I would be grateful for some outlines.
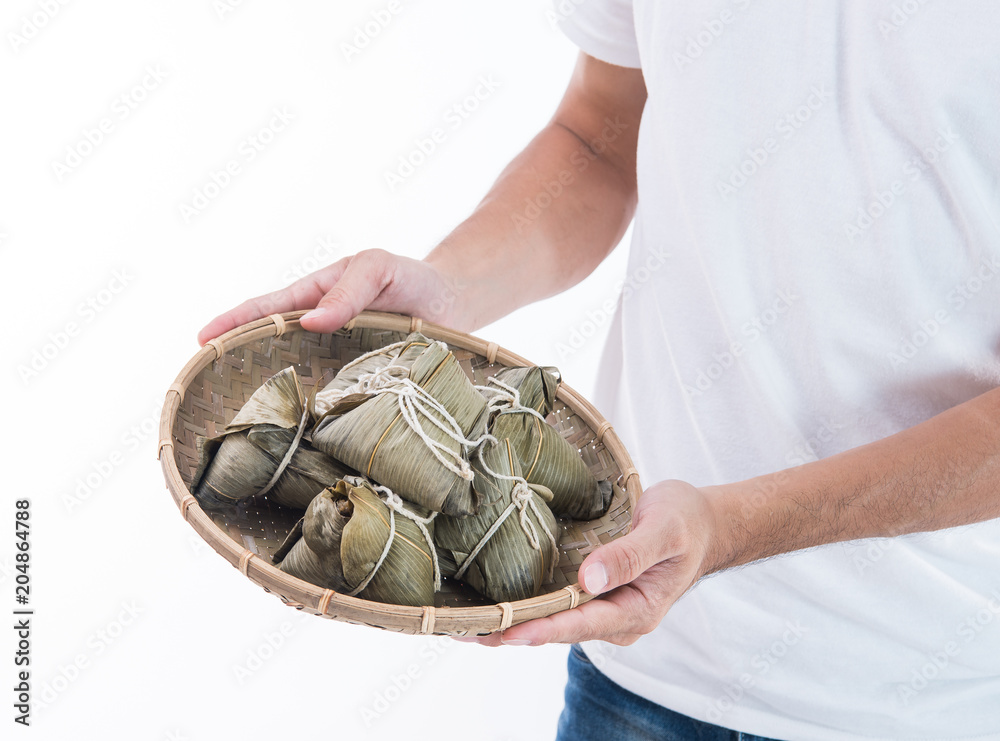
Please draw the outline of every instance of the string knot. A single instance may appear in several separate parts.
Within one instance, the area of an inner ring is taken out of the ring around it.
[[[420,438],[442,466],[466,481],[474,480],[474,473],[468,461],[469,450],[479,445],[481,441],[467,439],[458,423],[446,408],[422,387],[407,376],[399,376],[381,369],[379,377],[368,386],[372,394],[392,394],[396,396],[401,416],[414,433]],[[434,440],[425,429],[422,419],[428,421],[459,446],[459,450]]]
[[[486,386],[476,386],[477,390],[489,397],[487,406],[491,414],[509,412],[530,414],[544,422],[545,418],[536,410],[521,403],[519,390],[492,376]]]
[[[516,508],[519,512],[519,524],[533,550],[541,550],[541,544],[537,529],[529,516],[529,510],[534,513],[548,540],[550,547],[550,561],[546,579],[552,581],[556,564],[559,558],[558,544],[553,533],[549,529],[536,502],[531,489],[524,477],[501,474],[492,470],[484,460],[483,455],[485,444],[481,444],[477,452],[480,463],[486,473],[498,479],[514,482],[510,503],[486,532],[460,566],[454,577],[460,579],[484,546]],[[498,444],[497,439],[488,433],[481,439],[481,443],[490,442],[493,446]]]
[[[390,515],[397,513],[411,520],[416,524],[428,546],[433,565],[434,579],[434,593],[441,590],[441,574],[435,545],[427,527],[436,517],[438,513],[433,511],[428,517],[421,517],[406,507],[405,501],[386,486],[377,485],[373,487],[376,492],[384,495],[384,502],[390,510]],[[390,519],[390,526],[393,531],[390,535],[390,540],[394,532],[394,520]]]

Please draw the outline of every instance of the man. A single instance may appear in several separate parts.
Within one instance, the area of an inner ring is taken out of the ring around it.
[[[562,25],[583,53],[554,119],[507,168],[472,216],[421,261],[363,251],[277,293],[247,302],[207,325],[202,341],[265,313],[316,307],[301,322],[314,331],[332,331],[366,308],[400,311],[469,331],[581,281],[608,254],[636,215],[628,276],[603,362],[598,403],[624,440],[649,487],[638,505],[631,534],[593,552],[580,567],[583,587],[602,599],[480,640],[490,646],[590,642],[572,651],[561,739],[779,738],[784,739],[1000,739],[1000,203],[1000,61],[996,41],[1000,8],[984,1],[953,4],[917,2],[763,4],[740,0],[677,4],[654,0],[589,0],[564,4]],[[449,292],[459,297],[441,316],[427,314]]]

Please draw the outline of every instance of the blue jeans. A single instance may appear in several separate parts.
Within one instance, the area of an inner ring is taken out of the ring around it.
[[[772,741],[761,737],[730,730],[681,715],[626,690],[609,679],[593,665],[579,645],[572,645],[568,661],[569,678],[565,692],[565,706],[559,719],[557,741]]]

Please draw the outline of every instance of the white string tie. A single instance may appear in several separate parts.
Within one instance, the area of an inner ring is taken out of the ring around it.
[[[379,558],[373,568],[357,587],[346,594],[352,597],[356,596],[365,589],[381,567],[385,560],[390,550],[396,534],[394,510],[389,507],[389,534],[383,550]]]
[[[405,503],[402,499],[388,488],[383,486],[374,486],[375,491],[384,495],[383,501],[389,510],[389,534],[382,552],[372,569],[361,583],[347,594],[352,597],[357,595],[366,588],[383,564],[390,551],[396,535],[395,517],[396,513],[409,519],[416,524],[428,546],[433,565],[434,581],[434,593],[441,590],[441,574],[435,546],[427,526],[434,520],[438,513],[433,511],[430,516],[423,518],[406,508]]]
[[[436,548],[427,526],[438,516],[439,512],[433,512],[427,517],[421,517],[407,508],[404,501],[387,487],[381,486],[374,486],[376,491],[385,494],[384,501],[391,511],[394,511],[414,522],[423,536],[429,550],[433,564],[434,578],[434,592],[441,591],[441,575]]]
[[[525,413],[530,414],[545,422],[545,418],[536,409],[521,404],[519,391],[515,388],[492,376],[487,383],[492,384],[498,388],[487,386],[475,386],[482,394],[490,396],[487,406],[491,414],[495,412]]]
[[[370,383],[369,392],[376,395],[389,393],[397,397],[400,414],[411,429],[425,444],[442,466],[466,481],[473,481],[474,473],[467,459],[471,449],[479,445],[482,440],[471,440],[465,437],[458,423],[445,407],[424,389],[407,377],[399,377],[393,374],[376,372],[379,376]],[[425,430],[420,417],[429,421],[461,448],[457,451],[431,438]],[[437,415],[444,419],[443,423]]]
[[[331,406],[341,399],[353,394],[369,394],[375,396],[383,394],[394,394],[397,398],[400,414],[411,429],[424,443],[442,466],[466,481],[473,481],[474,473],[468,461],[469,451],[480,444],[481,440],[471,440],[466,438],[457,422],[447,409],[424,389],[409,378],[409,369],[396,364],[395,359],[389,364],[369,373],[362,374],[354,385],[342,390],[332,391],[323,400],[324,404],[330,402]],[[431,438],[425,430],[420,417],[429,421],[460,447],[458,451]],[[437,413],[445,422],[440,421],[432,411]],[[359,359],[343,367],[348,368]],[[366,358],[378,353],[369,353]],[[396,347],[391,345],[384,349]]]
[[[258,492],[256,496],[260,496],[266,494],[277,482],[289,464],[304,434],[309,416],[309,408],[306,406],[303,411],[297,431],[290,445],[276,470],[267,484]]]
[[[519,510],[519,523],[533,550],[541,550],[541,544],[537,529],[529,516],[529,509],[534,513],[538,522],[547,536],[551,550],[551,557],[546,580],[552,581],[559,553],[557,541],[547,525],[534,499],[533,493],[524,477],[503,475],[490,469],[483,458],[484,445],[479,448],[478,455],[481,464],[486,473],[498,479],[514,481],[515,485],[512,491],[510,503],[476,545],[470,554],[465,558],[454,577],[460,579],[485,545],[515,509]],[[495,445],[500,443],[491,435],[484,435],[483,442],[488,441]]]
[[[316,417],[320,416],[346,397],[353,394],[368,392],[365,379],[381,372],[388,368],[395,368],[397,373],[407,371],[403,366],[394,365],[398,357],[391,357],[392,352],[402,348],[406,342],[398,342],[362,355],[346,364],[338,371],[338,375],[358,364],[373,357],[381,355],[389,355],[386,366],[379,368],[372,374],[364,374],[352,385],[344,389],[336,389],[324,390],[317,393],[314,399],[314,411]]]

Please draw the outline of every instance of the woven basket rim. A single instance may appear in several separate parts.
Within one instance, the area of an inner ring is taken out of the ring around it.
[[[404,633],[464,635],[490,633],[538,616],[539,607],[546,615],[569,609],[592,599],[576,582],[556,591],[513,602],[481,606],[453,607],[417,607],[382,603],[336,593],[287,574],[232,539],[204,511],[184,483],[175,459],[173,430],[182,399],[192,381],[224,353],[245,343],[304,329],[298,321],[307,311],[298,311],[272,315],[235,328],[206,344],[186,363],[166,393],[159,426],[157,453],[167,486],[183,517],[208,544],[255,584],[279,595],[287,604],[323,615],[383,627],[376,622],[381,617],[390,618]],[[533,363],[492,342],[417,318],[392,313],[364,311],[342,329],[369,328],[403,332],[420,331],[431,339],[439,340],[508,366],[529,366]],[[556,397],[586,422],[619,465],[630,507],[633,512],[642,490],[638,474],[625,447],[611,426],[588,400],[566,384],[560,382]]]

